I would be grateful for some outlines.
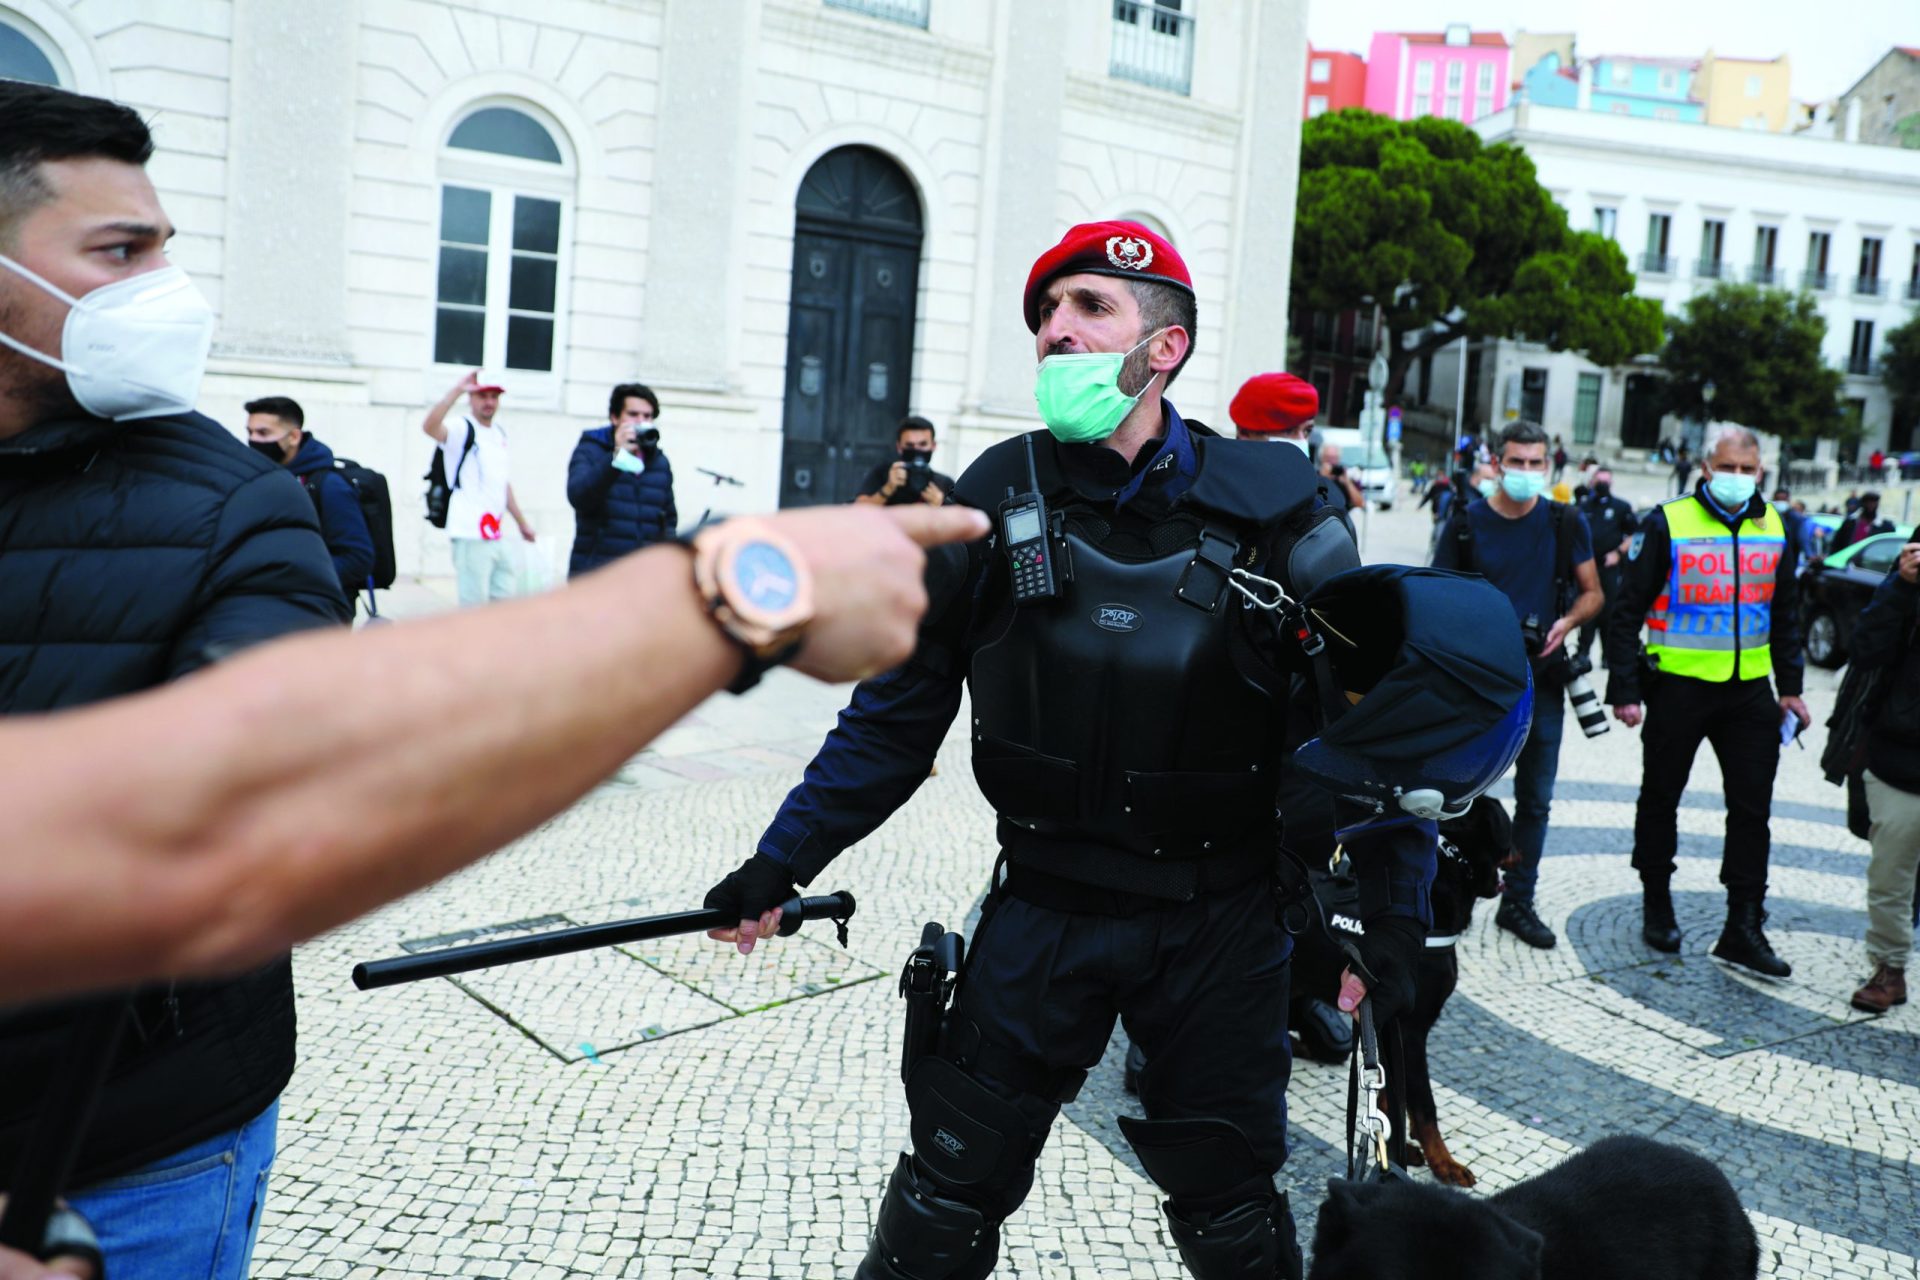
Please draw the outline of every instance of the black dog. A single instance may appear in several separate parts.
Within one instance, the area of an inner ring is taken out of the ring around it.
[[[1502,1280],[1754,1280],[1759,1262],[1758,1240],[1732,1186],[1718,1167],[1691,1152],[1636,1136],[1608,1138],[1541,1175],[1483,1201],[1456,1191],[1402,1181],[1371,1183],[1332,1180],[1315,1232],[1310,1280],[1428,1280],[1442,1276]]]
[[[1386,1106],[1393,1123],[1390,1144],[1396,1163],[1429,1166],[1440,1182],[1472,1187],[1474,1174],[1450,1154],[1441,1135],[1428,1067],[1427,1040],[1457,982],[1457,956],[1453,940],[1470,926],[1475,902],[1498,893],[1498,867],[1512,852],[1512,825],[1499,801],[1482,796],[1463,817],[1442,822],[1438,864],[1431,897],[1434,925],[1416,971],[1416,1003],[1381,1030],[1391,1057],[1396,1040],[1401,1049],[1399,1059],[1388,1061]],[[1315,890],[1332,939],[1312,927],[1301,934],[1296,945],[1290,1026],[1298,1032],[1300,1052],[1314,1060],[1341,1062],[1351,1053],[1351,1020],[1334,1007],[1340,975],[1350,959],[1336,944],[1339,937],[1358,938],[1364,929],[1357,918],[1358,887],[1349,876],[1315,872]],[[1290,822],[1288,842],[1312,835]]]

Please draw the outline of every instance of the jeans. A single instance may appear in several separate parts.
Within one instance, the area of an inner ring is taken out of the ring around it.
[[[1557,772],[1565,718],[1565,695],[1558,686],[1537,688],[1532,728],[1515,764],[1513,838],[1519,861],[1504,874],[1505,900],[1529,905],[1533,902]]]
[[[519,571],[514,549],[503,540],[489,540],[462,537],[450,539],[451,551],[456,577],[458,603],[464,607],[512,597],[518,593]]]
[[[246,1280],[275,1151],[278,1099],[241,1127],[182,1150],[131,1173],[90,1186],[67,1200],[95,1229],[111,1280]]]

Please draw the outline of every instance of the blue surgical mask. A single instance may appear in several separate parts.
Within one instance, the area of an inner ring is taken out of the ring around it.
[[[1476,483],[1475,487],[1484,498],[1491,498],[1499,488],[1498,482],[1491,478],[1484,478]]]
[[[1733,473],[1715,471],[1709,478],[1707,484],[1708,490],[1716,501],[1730,513],[1737,513],[1745,508],[1757,490],[1757,477]]]
[[[1546,489],[1547,477],[1544,472],[1505,470],[1502,474],[1500,483],[1507,495],[1516,502],[1527,502],[1539,496]]]

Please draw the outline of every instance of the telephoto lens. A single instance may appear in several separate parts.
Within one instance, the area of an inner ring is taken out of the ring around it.
[[[1572,709],[1585,736],[1591,738],[1607,733],[1610,729],[1604,708],[1586,675],[1582,672],[1565,685]]]

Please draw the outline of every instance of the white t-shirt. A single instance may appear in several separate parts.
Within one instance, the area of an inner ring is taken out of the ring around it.
[[[447,533],[452,538],[499,540],[508,514],[509,455],[505,431],[497,422],[489,428],[467,418],[456,424],[448,424],[446,439],[438,445],[452,490],[448,508]],[[456,478],[455,471],[464,447],[469,424],[473,425],[475,442]]]

